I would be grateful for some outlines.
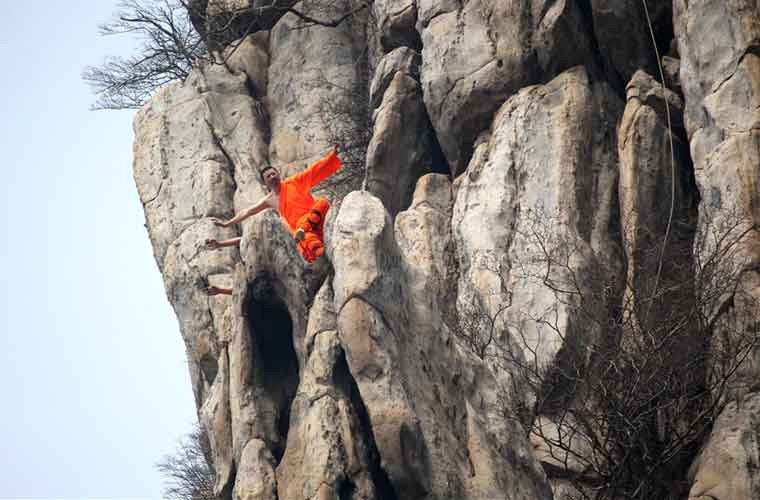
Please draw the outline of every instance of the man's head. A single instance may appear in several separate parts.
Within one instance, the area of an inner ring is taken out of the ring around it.
[[[279,172],[275,167],[271,166],[266,166],[260,173],[262,181],[270,190],[280,185],[280,176]]]

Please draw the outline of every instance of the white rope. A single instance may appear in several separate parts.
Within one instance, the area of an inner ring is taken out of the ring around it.
[[[675,175],[675,160],[673,139],[671,113],[666,93],[667,88],[665,84],[665,78],[660,59],[660,56],[646,0],[642,0],[642,3],[657,60],[657,64],[660,75],[666,112],[671,165],[671,193],[670,210],[663,243],[659,258],[658,267],[654,286],[648,308],[645,317],[648,317],[653,301],[658,289],[662,271],[665,252],[668,242],[671,230],[675,207],[675,188],[676,184]]]

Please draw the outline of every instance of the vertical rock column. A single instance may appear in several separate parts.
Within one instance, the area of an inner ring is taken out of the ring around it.
[[[701,202],[699,209],[699,228],[702,233],[715,233],[723,238],[708,238],[699,250],[708,256],[716,250],[723,253],[721,276],[729,275],[738,287],[732,292],[721,294],[713,304],[706,304],[707,318],[716,318],[723,314],[734,321],[716,321],[713,337],[717,359],[751,336],[757,336],[757,319],[760,315],[760,235],[756,229],[760,221],[760,5],[754,0],[675,0],[674,5],[675,28],[681,59],[680,77],[686,105],[686,124]],[[760,372],[760,356],[755,350],[745,361],[732,379],[730,386],[738,401],[727,408],[715,424],[712,435],[694,466],[695,481],[689,498],[747,499],[760,497],[760,482],[757,477],[757,448],[752,443],[760,439],[757,422],[760,417],[756,403],[756,382]],[[731,433],[742,438],[726,440]]]
[[[417,178],[430,171],[431,154],[430,150],[433,139],[419,81],[420,55],[411,49],[402,47],[384,56],[377,69],[371,87],[370,101],[373,108],[373,134],[367,149],[367,189],[381,200],[392,218],[410,204]]]
[[[621,160],[620,203],[622,233],[628,262],[627,285],[628,298],[626,303],[637,320],[632,322],[653,333],[658,328],[667,331],[666,323],[678,324],[680,317],[693,314],[694,301],[693,292],[694,261],[691,257],[697,214],[696,209],[697,195],[689,153],[683,130],[683,103],[676,94],[664,88],[648,74],[638,71],[627,87],[627,104],[619,129],[618,147]],[[668,130],[666,99],[671,117],[672,133]]]

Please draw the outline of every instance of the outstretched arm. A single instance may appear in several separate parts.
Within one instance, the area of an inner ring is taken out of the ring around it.
[[[226,228],[239,223],[250,217],[259,213],[260,212],[269,208],[273,208],[270,201],[270,196],[267,196],[254,205],[241,211],[228,221],[224,221],[212,216],[211,221],[217,226]]]
[[[210,285],[207,289],[207,293],[209,296],[222,295],[232,295],[233,291],[231,288],[227,288]]]
[[[306,183],[310,188],[320,183],[335,173],[344,165],[338,156],[337,147],[334,147],[332,151],[323,158],[319,160],[302,172],[294,176],[299,183]]]
[[[235,246],[239,245],[242,237],[237,237],[225,240],[207,239],[205,242],[206,246],[211,249],[219,249],[219,248]]]

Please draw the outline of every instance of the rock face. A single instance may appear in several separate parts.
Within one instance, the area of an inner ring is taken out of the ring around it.
[[[246,2],[191,2],[195,25],[211,46],[233,52],[225,65],[197,67],[187,79],[160,89],[135,118],[134,174],[154,254],[184,338],[200,422],[209,437],[216,495],[233,499],[562,499],[600,490],[601,498],[623,498],[597,488],[620,454],[586,438],[607,432],[613,409],[593,422],[572,421],[581,430],[559,451],[570,413],[579,407],[604,377],[603,356],[648,331],[686,331],[660,355],[671,363],[652,373],[682,374],[690,409],[713,434],[689,432],[688,422],[667,420],[673,400],[641,414],[656,438],[640,467],[648,467],[662,442],[689,442],[661,462],[672,498],[748,500],[760,497],[757,451],[760,293],[760,211],[760,5],[754,0],[647,1],[666,82],[663,88],[641,1],[443,0],[377,0],[366,8],[354,1]],[[326,255],[311,266],[303,261],[278,213],[267,211],[232,229],[217,229],[210,217],[228,218],[267,194],[259,175],[269,164],[292,176],[337,143],[346,167],[316,189],[333,203],[325,224]],[[231,46],[236,30],[211,40],[208,27],[229,17],[229,7],[243,9],[256,26]],[[206,250],[204,239],[241,236],[240,248]],[[207,297],[206,284],[231,287],[233,296]],[[311,18],[282,10],[291,6]]]
[[[546,246],[561,241],[572,243],[578,260],[575,265],[590,275],[600,270],[599,278],[579,287],[611,287],[610,298],[619,294],[622,263],[616,227],[618,170],[613,120],[621,113],[621,104],[608,86],[591,83],[583,68],[573,68],[545,85],[525,88],[506,102],[496,114],[489,137],[483,137],[468,168],[459,180],[453,223],[460,273],[458,306],[467,309],[472,304],[483,304],[489,317],[497,318],[518,331],[527,359],[533,351],[540,370],[552,366],[564,340],[542,325],[541,315],[556,316],[563,332],[576,331],[582,336],[599,337],[604,331],[573,326],[584,321],[583,316],[575,316],[572,307],[559,306],[558,296],[542,284],[537,284],[527,264],[534,250],[529,234],[534,223],[541,223]],[[590,337],[571,340],[581,345],[591,343]],[[590,290],[580,290],[591,295],[601,295]]]
[[[681,60],[680,77],[685,99],[685,121],[690,143],[696,179],[702,199],[699,216],[699,229],[706,234],[722,227],[726,237],[722,240],[706,239],[706,253],[720,252],[728,256],[725,273],[736,276],[736,287],[708,312],[718,319],[712,348],[719,353],[728,345],[743,345],[748,334],[755,332],[759,313],[760,279],[757,266],[760,259],[760,236],[756,229],[760,216],[757,203],[760,183],[760,38],[760,6],[756,1],[734,0],[727,2],[674,2],[675,28]],[[756,452],[747,457],[746,440],[757,433],[756,383],[760,370],[760,354],[755,347],[747,349],[747,362],[738,367],[729,383],[736,396],[751,403],[729,405],[719,419],[696,467],[696,481],[690,492],[690,498],[751,498],[759,495]],[[708,34],[714,42],[709,45],[697,41]],[[724,312],[729,319],[719,318]]]
[[[420,2],[418,25],[423,41],[422,83],[425,102],[454,175],[458,175],[466,167],[473,150],[473,142],[480,132],[487,129],[493,115],[506,98],[524,86],[549,78],[562,70],[584,62],[590,57],[590,43],[579,8],[575,2],[563,1],[555,2],[511,0],[476,0],[468,2]],[[566,40],[573,40],[572,47]]]

